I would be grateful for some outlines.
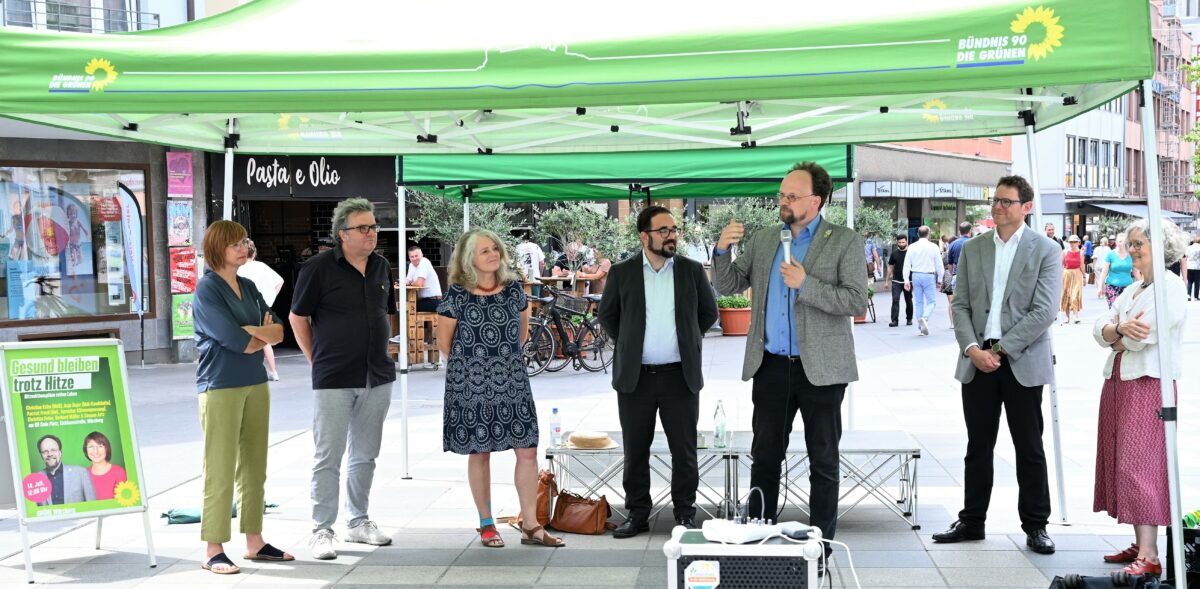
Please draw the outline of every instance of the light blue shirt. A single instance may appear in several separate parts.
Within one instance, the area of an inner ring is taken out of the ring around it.
[[[795,313],[792,305],[803,289],[803,282],[798,290],[788,288],[779,269],[783,262],[783,247],[781,243],[774,258],[769,280],[764,319],[764,349],[770,353],[783,356],[794,356],[799,354],[799,335],[794,326]],[[823,218],[819,215],[794,237],[791,243],[791,256],[794,261],[803,261],[817,229]],[[784,223],[783,228],[790,229],[790,225]],[[789,345],[789,331],[792,337]]]
[[[646,304],[646,322],[643,343],[642,364],[667,364],[681,361],[675,317],[674,274],[674,260],[668,257],[662,268],[655,272],[643,251],[643,274]]]

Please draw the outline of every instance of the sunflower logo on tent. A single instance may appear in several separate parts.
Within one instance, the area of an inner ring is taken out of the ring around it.
[[[924,103],[922,107],[925,111],[945,110],[948,106],[940,99],[932,99]],[[931,123],[936,124],[941,121],[941,117],[937,114],[933,114],[933,112],[927,112],[921,115],[923,119]]]
[[[1019,35],[1025,34],[1031,25],[1037,24],[1042,26],[1044,30],[1044,36],[1042,40],[1028,44],[1028,56],[1035,61],[1045,58],[1054,51],[1054,47],[1061,47],[1065,28],[1058,24],[1060,19],[1055,14],[1053,9],[1040,6],[1035,9],[1027,6],[1024,11],[1016,15],[1016,19],[1012,21],[1010,28],[1012,32]]]
[[[85,73],[94,77],[98,71],[104,72],[105,77],[100,79],[94,79],[91,84],[91,91],[98,92],[103,92],[105,88],[117,79],[118,73],[113,65],[109,60],[101,58],[92,58],[85,67]]]
[[[114,498],[120,506],[131,507],[137,504],[140,498],[140,493],[136,484],[127,480],[117,484],[114,489]]]

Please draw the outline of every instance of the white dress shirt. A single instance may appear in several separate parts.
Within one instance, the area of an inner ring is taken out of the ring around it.
[[[1121,340],[1127,351],[1123,352],[1121,367],[1121,381],[1128,381],[1147,376],[1162,379],[1164,372],[1173,380],[1181,379],[1181,363],[1182,337],[1186,316],[1186,297],[1183,280],[1176,274],[1166,271],[1145,289],[1141,288],[1143,281],[1134,282],[1115,299],[1111,309],[1096,320],[1093,331],[1094,338],[1101,346],[1111,347],[1103,336],[1103,329],[1106,325],[1130,320],[1142,313],[1140,320],[1150,324],[1150,335],[1140,342],[1124,336]],[[1159,328],[1153,291],[1161,284],[1166,290],[1165,330]],[[1165,343],[1169,348],[1167,370],[1161,370],[1157,348],[1160,343]],[[1115,357],[1120,352],[1110,351],[1106,360],[1103,375],[1105,379],[1111,378]]]
[[[673,258],[668,258],[662,268],[655,272],[643,251],[643,274],[646,303],[646,316],[642,358],[642,364],[667,364],[681,361],[676,327],[673,264]]]
[[[992,230],[995,246],[995,258],[990,310],[985,329],[985,339],[1001,340],[1002,336],[1001,321],[1002,307],[1007,281],[1020,241],[1025,230],[1025,225],[1021,224],[1007,242],[1000,239],[998,230]]]
[[[410,263],[408,271],[406,275],[406,283],[419,278],[425,278],[424,286],[418,289],[417,296],[419,299],[423,298],[438,297],[442,296],[440,282],[432,265],[428,258],[422,258],[420,263],[415,266]]]
[[[908,246],[902,273],[906,282],[911,282],[911,273],[924,273],[935,274],[937,283],[942,281],[944,272],[940,248],[926,238],[922,238]]]

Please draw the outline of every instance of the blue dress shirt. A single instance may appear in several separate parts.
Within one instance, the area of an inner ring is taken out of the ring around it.
[[[643,344],[642,364],[666,364],[681,361],[675,318],[674,263],[673,258],[668,258],[662,268],[655,272],[643,252],[643,274],[646,303],[646,321]]]

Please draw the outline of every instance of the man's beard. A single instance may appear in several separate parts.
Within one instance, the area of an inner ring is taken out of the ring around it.
[[[652,243],[649,251],[665,258],[672,258],[675,254],[675,250],[676,240],[669,240],[664,242],[656,248]],[[671,249],[666,249],[669,244]]]
[[[782,222],[790,225],[796,221],[795,215],[791,209],[787,207],[780,207],[780,212],[779,217]]]

